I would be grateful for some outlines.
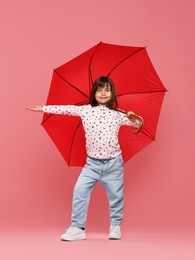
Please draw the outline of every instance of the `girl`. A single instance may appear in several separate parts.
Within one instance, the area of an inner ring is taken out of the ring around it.
[[[129,111],[126,115],[117,109],[117,100],[113,81],[108,77],[100,77],[94,82],[90,97],[90,104],[81,106],[69,105],[36,106],[28,109],[32,111],[56,114],[61,114],[81,117],[82,123],[85,131],[87,158],[86,163],[75,185],[74,190],[72,208],[72,224],[61,237],[61,240],[69,241],[86,239],[85,227],[90,197],[90,195],[96,183],[100,181],[103,185],[106,191],[109,202],[110,210],[110,218],[111,222],[108,239],[121,239],[121,231],[120,227],[122,222],[123,212],[123,179],[124,169],[120,146],[118,142],[118,134],[120,126],[125,125],[132,126],[138,130],[134,132],[137,133],[141,130],[143,123],[142,118]]]

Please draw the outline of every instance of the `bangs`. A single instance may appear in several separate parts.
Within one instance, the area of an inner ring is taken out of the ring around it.
[[[112,87],[109,82],[104,82],[106,83],[101,82],[98,86],[97,84],[97,89],[100,89],[106,87],[106,88],[110,88],[111,91],[112,89]]]

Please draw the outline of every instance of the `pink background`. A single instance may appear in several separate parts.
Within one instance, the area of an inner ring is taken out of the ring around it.
[[[165,97],[160,117],[157,134],[157,141],[148,146],[125,165],[125,212],[123,226],[123,235],[165,233],[179,234],[185,237],[190,234],[195,234],[195,190],[194,186],[195,180],[194,154],[195,148],[194,98],[195,94],[194,52],[195,40],[194,28],[195,20],[194,11],[195,5],[193,0],[166,0],[123,0],[119,1],[103,0],[65,0],[34,1],[22,0],[6,0],[0,2],[0,26],[1,32],[0,49],[1,93],[0,97],[1,125],[0,145],[1,149],[0,178],[0,228],[2,236],[2,241],[11,234],[19,238],[23,232],[30,234],[38,232],[42,234],[54,232],[55,236],[54,242],[58,241],[59,236],[70,223],[72,191],[76,180],[80,172],[80,168],[68,167],[40,124],[42,115],[25,111],[25,107],[46,103],[53,68],[57,67],[101,41],[123,45],[146,46],[151,59],[163,83],[169,91]],[[89,210],[86,232],[107,233],[109,226],[109,215],[107,198],[101,185],[97,185],[93,193]],[[16,245],[9,242],[5,248]],[[40,256],[46,255],[40,250]],[[40,241],[46,241],[39,236]]]

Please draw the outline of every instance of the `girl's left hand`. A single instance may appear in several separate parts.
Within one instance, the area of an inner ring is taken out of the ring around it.
[[[142,130],[143,124],[143,119],[139,116],[137,116],[134,112],[130,111],[126,113],[128,114],[127,115],[128,119],[132,121],[132,122],[139,121],[139,127],[135,129],[133,129],[133,133],[136,134],[137,134]]]

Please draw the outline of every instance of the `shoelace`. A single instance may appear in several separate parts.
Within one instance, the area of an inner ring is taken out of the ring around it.
[[[118,232],[119,231],[119,227],[115,225],[111,225],[110,230],[110,231],[114,232]]]
[[[68,232],[75,228],[75,226],[71,226],[67,229],[67,233]]]

